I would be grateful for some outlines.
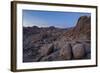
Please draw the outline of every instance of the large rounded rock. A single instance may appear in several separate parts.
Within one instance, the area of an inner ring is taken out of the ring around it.
[[[71,44],[67,43],[65,44],[67,45],[62,46],[61,50],[60,51],[60,57],[64,60],[68,60],[72,58],[72,51]]]
[[[73,57],[76,59],[79,59],[84,58],[85,54],[85,49],[83,44],[77,44],[75,45],[74,45],[72,49],[73,53]]]
[[[46,56],[53,52],[53,44],[46,44],[44,45],[43,45],[39,51],[41,56]]]
[[[54,50],[56,50],[56,51],[61,49],[65,47],[66,46],[68,42],[63,39],[59,40],[58,40],[54,42],[53,41],[54,46]]]

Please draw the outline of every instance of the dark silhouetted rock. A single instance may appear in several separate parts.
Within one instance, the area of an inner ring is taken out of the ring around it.
[[[89,53],[86,55],[86,59],[91,59],[91,53]]]
[[[48,28],[52,30],[53,29],[57,29],[53,26],[51,26]]]

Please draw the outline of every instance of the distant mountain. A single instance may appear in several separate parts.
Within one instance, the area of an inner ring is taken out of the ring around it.
[[[58,28],[53,26],[47,27],[41,27],[41,28],[37,26],[29,27],[23,27],[23,62],[31,62],[48,61],[54,61],[67,60],[84,59],[89,59],[91,58],[90,53],[91,55],[91,37],[90,39],[91,35],[91,17],[89,16],[81,16],[78,20],[76,26],[74,27],[62,29],[63,28]]]

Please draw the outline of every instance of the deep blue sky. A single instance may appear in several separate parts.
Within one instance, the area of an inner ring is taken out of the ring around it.
[[[23,10],[23,26],[28,27],[26,26],[31,26],[46,27],[53,26],[61,28],[65,28],[72,27],[76,25],[77,21],[78,20],[80,16],[84,16],[85,15],[90,16],[91,14],[90,13],[86,13],[72,12],[62,12],[48,11],[42,11],[28,10]]]

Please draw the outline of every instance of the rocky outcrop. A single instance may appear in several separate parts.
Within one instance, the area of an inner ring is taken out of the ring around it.
[[[64,60],[70,60],[72,57],[72,49],[71,44],[68,43],[63,46],[62,47],[60,50],[60,55],[59,53],[60,57]]]
[[[78,21],[75,27],[72,28],[67,31],[64,35],[65,36],[67,36],[65,37],[69,39],[70,36],[71,40],[76,40],[74,39],[79,40],[79,39],[84,40],[88,40],[86,39],[90,40],[91,38],[90,39],[91,35],[91,17],[89,16],[81,16],[78,20]]]
[[[47,44],[43,45],[40,49],[39,52],[41,55],[42,56],[46,56],[53,52],[53,44]]]
[[[77,59],[84,58],[85,54],[85,49],[83,45],[84,44],[77,44],[73,46],[72,50],[74,59]]]

